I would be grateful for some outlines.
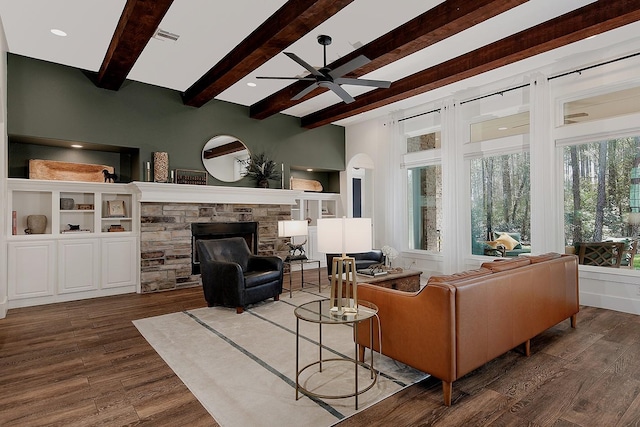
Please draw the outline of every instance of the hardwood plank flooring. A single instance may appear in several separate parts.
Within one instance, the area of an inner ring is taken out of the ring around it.
[[[112,426],[131,425],[174,426],[214,426],[218,425],[132,324],[132,320],[206,306],[200,287],[143,295],[133,294],[10,310],[0,324],[0,426]],[[566,320],[532,339],[530,357],[526,357],[516,348],[453,383],[453,406],[447,408],[442,403],[441,381],[430,377],[337,424],[341,427],[360,426],[521,426],[617,426],[640,425],[640,316],[584,306],[578,316],[578,327],[574,331]],[[299,275],[294,273],[294,288],[299,287]],[[315,278],[314,271],[309,270],[309,277]],[[286,290],[280,298],[289,298]]]

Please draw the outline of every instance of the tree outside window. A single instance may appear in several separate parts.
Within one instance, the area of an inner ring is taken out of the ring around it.
[[[640,137],[635,136],[564,147],[564,196],[565,240],[567,245],[574,246],[581,242],[623,241],[627,244],[638,238],[640,231],[638,220],[640,213]],[[640,269],[640,258],[635,256],[634,269]]]

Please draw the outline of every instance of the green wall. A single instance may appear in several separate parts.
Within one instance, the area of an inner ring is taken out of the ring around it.
[[[253,153],[264,152],[277,163],[284,163],[287,173],[290,165],[333,171],[345,170],[345,133],[343,127],[331,125],[309,130],[300,127],[298,118],[280,113],[262,121],[249,118],[249,108],[231,103],[213,100],[200,108],[187,107],[182,103],[179,92],[127,80],[118,92],[97,88],[85,73],[77,69],[15,55],[8,54],[8,134],[15,136],[84,142],[122,147],[139,148],[139,164],[133,166],[133,180],[141,180],[137,170],[143,170],[142,163],[151,160],[153,151],[168,151],[171,169],[191,169],[204,170],[201,160],[201,148],[214,135],[229,134],[240,138]],[[253,182],[246,178],[235,184],[222,183],[209,176],[209,182],[218,185],[232,185],[253,186]],[[286,183],[289,176],[285,173]]]

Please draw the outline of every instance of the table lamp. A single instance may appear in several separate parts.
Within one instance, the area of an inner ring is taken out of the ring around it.
[[[285,220],[281,221],[278,221],[278,237],[287,237],[308,236],[308,222],[305,220]],[[286,261],[297,260],[303,260],[307,259],[303,246],[307,242],[306,237],[304,242],[300,244],[294,244],[293,240],[287,244],[290,249]]]
[[[341,253],[341,257],[334,257],[332,261],[332,267],[330,303],[331,311],[338,314],[351,313],[357,313],[357,291],[355,258],[347,256],[347,253],[366,252],[371,250],[372,246],[371,218],[344,218],[322,219],[317,219],[318,245],[318,251],[325,253]]]

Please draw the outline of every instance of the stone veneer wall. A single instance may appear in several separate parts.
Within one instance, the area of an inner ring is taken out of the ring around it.
[[[202,222],[229,222],[258,221],[258,254],[263,255],[281,255],[287,252],[285,242],[277,237],[277,221],[291,219],[291,205],[221,204],[183,203],[152,203],[146,202],[141,204],[140,246],[141,256],[141,289],[142,293],[182,288],[199,285],[200,275],[191,275],[191,223]]]

